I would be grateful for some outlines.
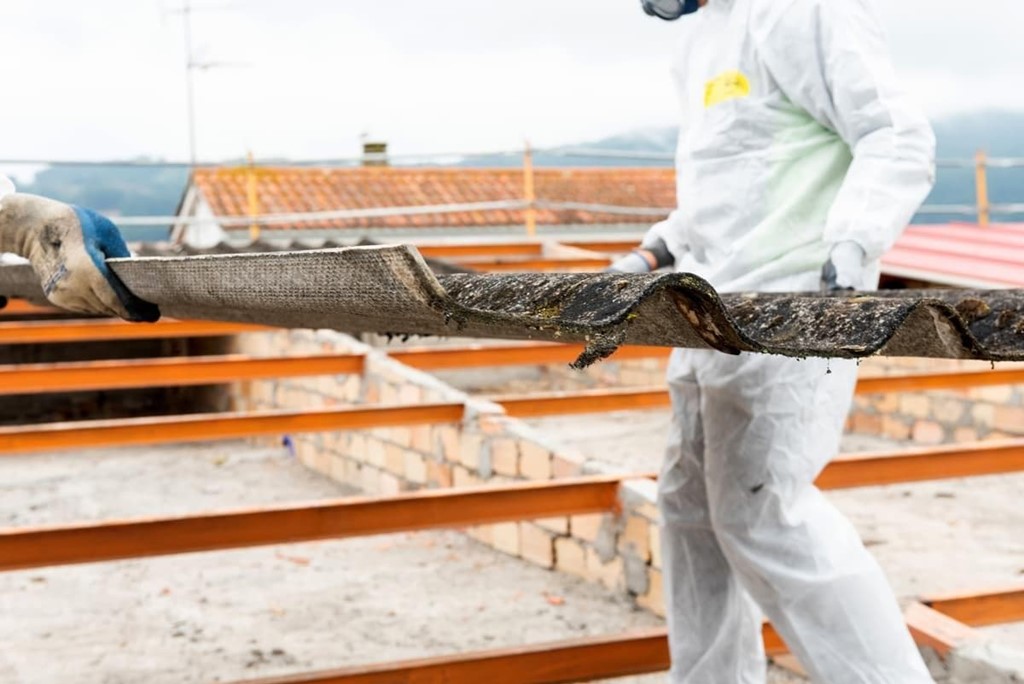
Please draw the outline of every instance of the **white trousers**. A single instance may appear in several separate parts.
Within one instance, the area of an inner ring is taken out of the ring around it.
[[[764,684],[767,663],[760,634],[762,610],[815,681],[824,684],[917,684],[933,682],[904,623],[892,591],[878,564],[863,546],[854,527],[812,483],[823,468],[836,454],[856,381],[856,364],[847,360],[801,360],[755,355],[730,356],[712,351],[675,350],[668,370],[674,421],[659,485],[667,611],[669,623],[673,684]]]

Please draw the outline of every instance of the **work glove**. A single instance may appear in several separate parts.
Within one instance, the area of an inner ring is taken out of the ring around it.
[[[657,238],[654,242],[644,247],[634,250],[629,254],[619,259],[605,269],[605,273],[647,273],[674,264],[674,258],[663,239]]]
[[[864,277],[864,262],[866,255],[865,250],[857,243],[853,241],[844,241],[835,244],[831,250],[829,258],[822,270],[821,281],[821,290],[827,292],[856,290],[861,285]]]
[[[161,316],[158,307],[135,296],[106,264],[105,259],[131,256],[115,224],[96,212],[34,195],[18,193],[4,195],[3,190],[14,192],[9,180],[0,193],[0,252],[14,253],[27,259],[39,278],[44,293],[55,306],[79,313],[112,315],[136,322],[154,322]]]

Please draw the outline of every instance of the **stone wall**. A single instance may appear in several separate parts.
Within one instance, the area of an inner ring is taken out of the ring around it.
[[[922,445],[931,445],[1011,438],[1024,435],[1024,385],[997,385],[954,390],[863,395],[856,396],[848,425],[849,431],[901,441],[909,440]],[[869,377],[963,371],[990,371],[992,364],[982,362],[875,358],[864,362],[861,367],[861,377]],[[1024,368],[1021,364],[997,364],[998,369]]]

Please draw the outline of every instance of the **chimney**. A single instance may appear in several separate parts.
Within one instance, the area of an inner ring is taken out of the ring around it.
[[[389,166],[387,154],[387,142],[375,142],[363,141],[363,148],[362,165],[365,167],[385,167]]]

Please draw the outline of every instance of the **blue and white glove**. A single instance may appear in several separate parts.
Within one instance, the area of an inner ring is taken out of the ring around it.
[[[648,273],[661,268],[674,264],[674,258],[663,239],[659,238],[648,246],[634,250],[627,255],[617,260],[606,269],[605,273]]]
[[[80,313],[114,315],[134,322],[153,322],[160,318],[158,307],[135,296],[106,264],[106,258],[129,257],[130,253],[116,226],[107,218],[93,211],[33,195],[12,192],[13,187],[8,180],[0,190],[0,252],[13,253],[28,259],[39,278],[44,293],[53,305]]]
[[[821,289],[826,292],[845,291],[855,290],[863,286],[865,260],[866,254],[864,249],[857,243],[853,241],[844,241],[835,244],[831,250],[829,258],[822,270],[821,283]]]

